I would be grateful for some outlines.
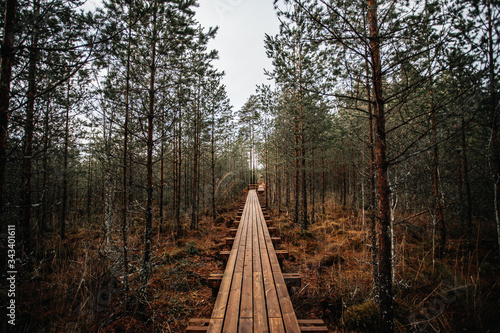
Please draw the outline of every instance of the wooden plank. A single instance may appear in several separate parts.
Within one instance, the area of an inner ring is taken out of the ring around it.
[[[264,232],[268,229],[264,228],[263,224],[257,220],[258,228],[259,246],[260,250],[264,283],[265,292],[267,304],[267,314],[270,322],[271,318],[281,318],[281,312],[278,297],[274,283],[274,280],[271,267],[271,263],[269,259],[267,242],[264,236]]]
[[[281,270],[278,259],[274,250],[274,246],[268,231],[266,227],[264,229],[265,221],[264,215],[260,211],[260,224],[263,230],[263,234],[266,240],[265,244],[266,244],[270,265],[272,268],[273,275],[276,291],[278,297],[284,324],[287,332],[300,333],[300,329],[293,306],[291,302],[285,282]]]
[[[299,325],[303,326],[308,325],[325,325],[323,320],[321,319],[298,319]]]
[[[223,332],[236,332],[238,327],[242,288],[243,274],[244,265],[246,250],[245,252],[249,224],[247,219],[250,213],[249,209],[245,209],[245,219],[242,219],[242,224],[239,230],[241,233],[241,238],[237,244],[235,241],[234,248],[238,248],[238,255],[234,270],[232,282],[229,293],[226,312],[224,319]]]
[[[254,332],[253,327],[253,318],[240,318],[240,320],[238,330],[239,333],[252,333]],[[259,331],[254,331],[257,332]]]
[[[213,321],[210,325],[208,331],[210,333],[217,333],[222,331],[223,324],[227,306],[230,294],[230,289],[232,282],[236,263],[238,256],[239,251],[239,247],[233,244],[233,248],[229,256],[223,278],[221,282],[218,294],[211,317]],[[235,239],[235,243],[238,244],[242,236],[242,228],[238,228],[238,230]]]
[[[285,329],[282,318],[269,318],[269,329],[270,333],[285,333]]]
[[[223,319],[214,319],[212,318],[209,325],[207,332],[220,332],[222,331]]]
[[[328,333],[329,331],[324,322],[322,319],[304,319],[300,320],[301,319],[298,320],[301,330],[302,333],[307,332],[315,332]]]
[[[278,259],[288,259],[289,255],[289,254],[288,250],[275,250],[276,256],[277,254]],[[224,251],[221,251],[221,255],[222,257],[222,252]]]
[[[303,326],[305,327],[301,327],[301,333],[311,332],[318,333],[328,333],[329,331],[327,327],[325,326]]]
[[[206,326],[188,326],[185,331],[185,333],[197,333],[206,332],[208,331],[208,327]]]
[[[253,226],[255,223],[255,212],[251,209],[248,218],[249,219],[247,225],[247,238],[245,244],[245,255],[244,262],[243,279],[241,299],[241,303],[240,318],[253,318],[253,299],[252,295],[253,291],[253,252],[252,254],[253,242],[252,238],[253,232]]]
[[[257,220],[255,219],[255,223],[252,231],[253,249],[253,286],[254,326],[255,332],[261,332],[265,333],[269,332],[266,303],[264,283],[262,271],[260,248],[258,235],[259,235]]]
[[[274,249],[273,239],[270,235],[276,228],[268,229],[269,220],[267,221],[258,198],[256,191],[252,189],[248,193],[245,205],[241,211],[241,217],[236,230],[231,230],[232,234],[236,233],[233,240],[231,252],[224,252],[223,256],[228,257],[225,271],[220,282],[220,288],[207,332],[273,332],[300,333],[302,328],[306,331],[320,331],[326,327],[318,322],[309,322],[301,321],[300,327],[292,305],[285,282],[289,280],[296,283],[300,281],[298,274],[283,275],[279,263],[277,254]],[[208,325],[199,322],[203,325],[189,325],[196,331],[206,329]],[[285,251],[280,251],[280,258],[286,256]],[[220,275],[213,275],[214,284],[216,279],[220,279]]]

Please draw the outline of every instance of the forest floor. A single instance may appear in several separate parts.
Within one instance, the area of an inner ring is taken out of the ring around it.
[[[148,286],[148,301],[143,308],[139,307],[138,297],[142,228],[131,228],[130,244],[130,308],[126,309],[119,230],[109,246],[102,245],[102,230],[97,226],[93,229],[73,229],[65,242],[54,236],[41,240],[46,251],[38,254],[41,259],[31,263],[30,273],[23,275],[19,298],[19,332],[183,332],[190,318],[203,318],[210,317],[215,300],[207,283],[208,274],[222,272],[222,264],[217,254],[226,247],[224,242],[239,205],[234,203],[220,209],[220,216],[214,224],[209,218],[203,218],[197,231],[187,231],[183,238],[175,240],[169,233],[154,236],[153,248],[153,273]],[[477,249],[468,255],[463,240],[450,234],[448,252],[443,260],[433,260],[432,243],[428,241],[428,222],[422,217],[396,229],[395,296],[395,323],[397,332],[500,332],[500,266],[492,242],[477,242]],[[327,207],[326,216],[320,217],[305,233],[291,222],[292,216],[271,214],[283,241],[281,248],[290,251],[290,258],[284,261],[283,272],[301,272],[303,286],[292,290],[291,296],[298,318],[322,318],[332,332],[374,332],[377,324],[377,306],[373,285],[368,219],[357,212],[333,204]],[[489,228],[484,228],[478,239],[491,239]],[[140,225],[139,219],[131,224]]]

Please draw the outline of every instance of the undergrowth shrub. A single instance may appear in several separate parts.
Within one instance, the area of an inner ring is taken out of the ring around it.
[[[346,328],[350,330],[361,329],[367,332],[373,332],[377,330],[378,322],[378,307],[376,303],[372,300],[368,300],[364,302],[364,303],[348,307],[343,316],[343,322]]]

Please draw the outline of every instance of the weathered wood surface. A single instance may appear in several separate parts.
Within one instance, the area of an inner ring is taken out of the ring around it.
[[[288,292],[268,228],[255,190],[249,190],[247,199],[226,265],[226,269],[222,278],[211,320],[207,332],[301,332]]]
[[[289,333],[310,332],[328,332],[322,320],[297,320],[286,285],[296,287],[300,286],[301,281],[300,274],[292,273],[286,274],[282,273],[279,261],[288,257],[288,251],[274,250],[274,244],[280,241],[280,237],[271,237],[270,232],[276,232],[268,215],[264,214],[255,189],[250,189],[244,207],[239,213],[235,225],[238,228],[229,230],[230,237],[226,238],[226,244],[232,246],[231,251],[223,251],[219,254],[225,263],[225,269],[224,274],[212,274],[208,281],[217,297],[212,314],[211,319],[192,319],[186,332],[285,332]]]

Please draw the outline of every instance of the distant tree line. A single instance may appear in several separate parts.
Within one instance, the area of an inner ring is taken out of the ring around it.
[[[128,238],[131,230],[143,231],[143,252],[141,266],[141,293],[145,291],[151,272],[151,242],[153,233],[167,233],[180,238],[187,228],[197,229],[202,214],[214,220],[218,217],[216,207],[240,194],[250,176],[247,155],[248,148],[241,135],[221,78],[224,74],[213,68],[212,62],[218,57],[217,52],[208,49],[207,44],[216,34],[217,28],[203,28],[195,19],[196,1],[134,1],[108,0],[93,11],[83,11],[83,1],[10,0],[2,3],[3,27],[1,90],[0,201],[2,231],[9,224],[16,224],[20,231],[19,247],[29,262],[44,254],[44,237],[57,233],[62,241],[76,228],[102,230],[103,249],[116,245],[122,247],[125,284],[128,296]]]
[[[500,4],[496,1],[446,1],[432,0],[416,2],[392,1],[338,1],[292,0],[274,2],[280,24],[280,33],[265,38],[267,54],[273,60],[273,69],[266,73],[276,81],[276,90],[261,86],[249,100],[256,100],[260,123],[267,123],[261,133],[259,159],[265,166],[265,179],[269,189],[266,200],[279,212],[287,212],[303,230],[325,215],[325,204],[332,200],[361,214],[371,233],[371,241],[374,284],[380,309],[380,332],[393,331],[393,273],[398,227],[411,224],[413,218],[425,215],[430,217],[429,228],[434,236],[432,250],[436,259],[445,258],[449,234],[466,239],[466,248],[470,250],[482,220],[488,229],[496,233],[496,242],[500,245],[499,200],[500,160],[498,138],[498,71]]]

